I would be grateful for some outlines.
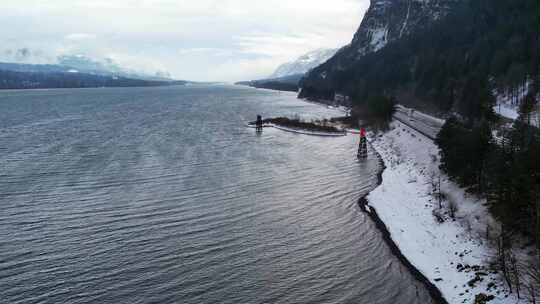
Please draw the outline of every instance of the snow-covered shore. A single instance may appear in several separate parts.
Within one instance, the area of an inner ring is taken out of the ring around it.
[[[491,272],[488,266],[490,260],[494,258],[496,250],[488,241],[490,233],[495,233],[497,224],[490,216],[483,200],[468,194],[448,179],[439,169],[438,148],[431,140],[399,122],[393,122],[391,130],[370,140],[373,148],[378,152],[385,164],[386,168],[382,175],[382,184],[367,196],[369,206],[377,211],[379,217],[386,225],[392,239],[397,245],[404,256],[426,277],[438,288],[449,303],[474,303],[476,295],[481,294],[496,296],[490,303],[519,303],[516,297],[506,291],[503,281],[499,275]],[[438,186],[440,176],[441,192],[445,193],[448,199],[443,202],[443,208],[436,212],[445,220],[440,224],[434,215],[434,210],[439,210],[439,201],[434,194],[434,185]],[[454,221],[448,213],[449,201],[455,202],[458,207]]]

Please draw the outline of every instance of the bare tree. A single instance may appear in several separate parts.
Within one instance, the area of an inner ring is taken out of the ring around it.
[[[540,257],[535,258],[530,260],[522,264],[521,269],[522,267],[522,272],[527,292],[526,298],[531,303],[536,304],[537,302],[536,298],[540,297]]]
[[[497,245],[497,263],[501,271],[502,271],[503,277],[511,293],[513,292],[513,286],[511,277],[508,264],[507,241],[505,234],[504,224],[501,229],[501,233],[498,238]]]
[[[454,220],[456,219],[456,214],[458,211],[459,210],[458,205],[454,198],[447,196],[448,206],[449,213],[450,217]]]
[[[508,257],[509,261],[509,273],[511,277],[511,279],[515,287],[518,299],[522,298],[521,297],[521,277],[520,270],[518,266],[518,262],[516,257],[512,249],[513,248],[509,248],[508,253],[509,253]]]

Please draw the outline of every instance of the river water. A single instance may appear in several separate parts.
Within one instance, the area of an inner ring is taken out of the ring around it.
[[[346,303],[431,303],[428,292],[391,253],[375,226],[357,205],[358,199],[376,186],[379,165],[374,156],[362,163],[355,158],[357,139],[352,136],[333,138],[315,137],[268,129],[259,135],[244,125],[257,116],[297,115],[308,119],[342,115],[335,110],[297,100],[294,94],[227,86],[194,86],[186,87],[13,91],[0,91],[0,298],[2,303]]]

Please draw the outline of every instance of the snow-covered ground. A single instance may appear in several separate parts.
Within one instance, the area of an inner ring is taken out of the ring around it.
[[[493,108],[495,112],[501,116],[514,120],[517,120],[519,117],[519,105],[512,104],[507,96],[503,95],[496,95],[497,101],[496,105]],[[540,127],[540,105],[536,107],[536,110],[531,115],[530,124],[537,127]],[[524,95],[519,97],[521,102],[524,97]]]
[[[388,27],[384,26],[386,27],[382,27],[376,28],[371,30],[371,40],[370,44],[372,45],[374,53],[381,49],[387,44],[388,28]]]
[[[370,207],[375,208],[381,218],[388,227],[394,241],[410,262],[438,287],[449,303],[474,303],[475,296],[481,293],[497,297],[491,303],[520,303],[515,296],[507,293],[504,283],[500,276],[489,271],[488,265],[495,255],[495,248],[487,240],[487,230],[494,236],[498,224],[493,220],[485,206],[485,201],[469,194],[449,180],[439,169],[438,147],[432,141],[399,122],[393,122],[391,131],[371,138],[372,145],[381,156],[387,168],[384,172],[382,184],[367,196]],[[434,193],[434,185],[438,184],[440,175],[441,181],[441,190],[449,199],[443,202],[443,207],[440,212],[445,221],[440,224],[432,213],[439,208],[439,202]],[[448,201],[455,201],[458,207],[454,222],[448,212]],[[476,277],[482,280],[471,285],[467,284]]]
[[[509,92],[494,90],[493,93],[496,98],[496,104],[493,108],[496,113],[504,117],[514,120],[518,119],[519,115],[519,105],[528,93],[529,89],[530,82],[528,80],[525,84],[518,89],[519,93],[516,101]]]
[[[519,115],[518,110],[518,106],[513,105],[501,102],[494,106],[494,111],[498,114],[504,117],[514,120],[518,119]]]

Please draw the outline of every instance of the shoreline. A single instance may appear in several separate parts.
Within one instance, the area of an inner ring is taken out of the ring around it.
[[[377,174],[377,186],[358,200],[358,206],[374,223],[394,255],[418,282],[425,286],[433,301],[444,304],[455,303],[472,303],[509,304],[524,303],[524,298],[519,299],[516,294],[511,292],[498,271],[494,271],[489,267],[496,253],[496,248],[492,240],[483,238],[487,229],[497,227],[498,223],[489,212],[485,199],[472,195],[451,180],[440,168],[439,149],[432,139],[407,124],[395,119],[390,124],[390,129],[380,134],[369,136],[369,145],[381,164],[381,168]],[[432,187],[436,176],[439,181],[439,190],[448,196],[439,209]],[[455,218],[450,217],[447,208],[450,201],[459,203]],[[444,219],[442,223],[435,220],[434,212],[441,212]],[[298,98],[304,101],[324,106],[325,104]]]
[[[419,283],[423,284],[426,289],[434,301],[439,304],[449,304],[448,300],[444,297],[442,292],[426,275],[422,273],[420,269],[416,267],[402,251],[397,243],[393,238],[388,226],[381,218],[375,207],[371,206],[369,203],[368,196],[377,189],[383,185],[383,174],[387,169],[386,164],[381,154],[373,145],[372,141],[368,139],[368,144],[376,156],[381,167],[377,173],[377,186],[360,198],[357,203],[361,211],[369,217],[373,222],[377,230],[382,234],[382,238],[392,253]],[[305,98],[297,98],[303,101],[325,107],[328,107],[328,104],[318,100],[317,101]],[[347,134],[358,134],[351,130],[347,130]]]
[[[362,212],[368,216],[374,223],[377,229],[381,232],[383,240],[389,247],[392,253],[413,276],[416,279],[425,286],[429,293],[436,303],[443,304],[448,304],[448,301],[443,297],[442,293],[420,270],[416,268],[402,252],[397,244],[395,243],[387,226],[378,214],[375,207],[369,205],[369,202],[367,198],[371,192],[382,185],[383,181],[383,173],[387,168],[382,157],[370,143],[371,148],[377,157],[381,167],[377,175],[377,187],[359,199],[358,204]]]
[[[523,303],[515,293],[511,293],[499,272],[493,271],[490,265],[497,253],[496,246],[491,239],[486,239],[486,226],[496,230],[497,221],[490,215],[485,199],[470,194],[456,184],[440,171],[439,149],[434,142],[401,122],[393,120],[390,130],[376,136],[371,136],[370,146],[383,164],[378,176],[379,185],[358,202],[360,206],[375,222],[394,253],[419,281],[423,282],[435,300],[445,303],[476,303],[475,300],[493,296],[490,302],[494,304]],[[438,200],[434,195],[433,184],[437,179],[440,184],[441,191],[447,195],[440,208]],[[449,200],[456,202],[458,207],[453,219],[448,210]],[[435,213],[442,217],[442,222],[436,220]]]

